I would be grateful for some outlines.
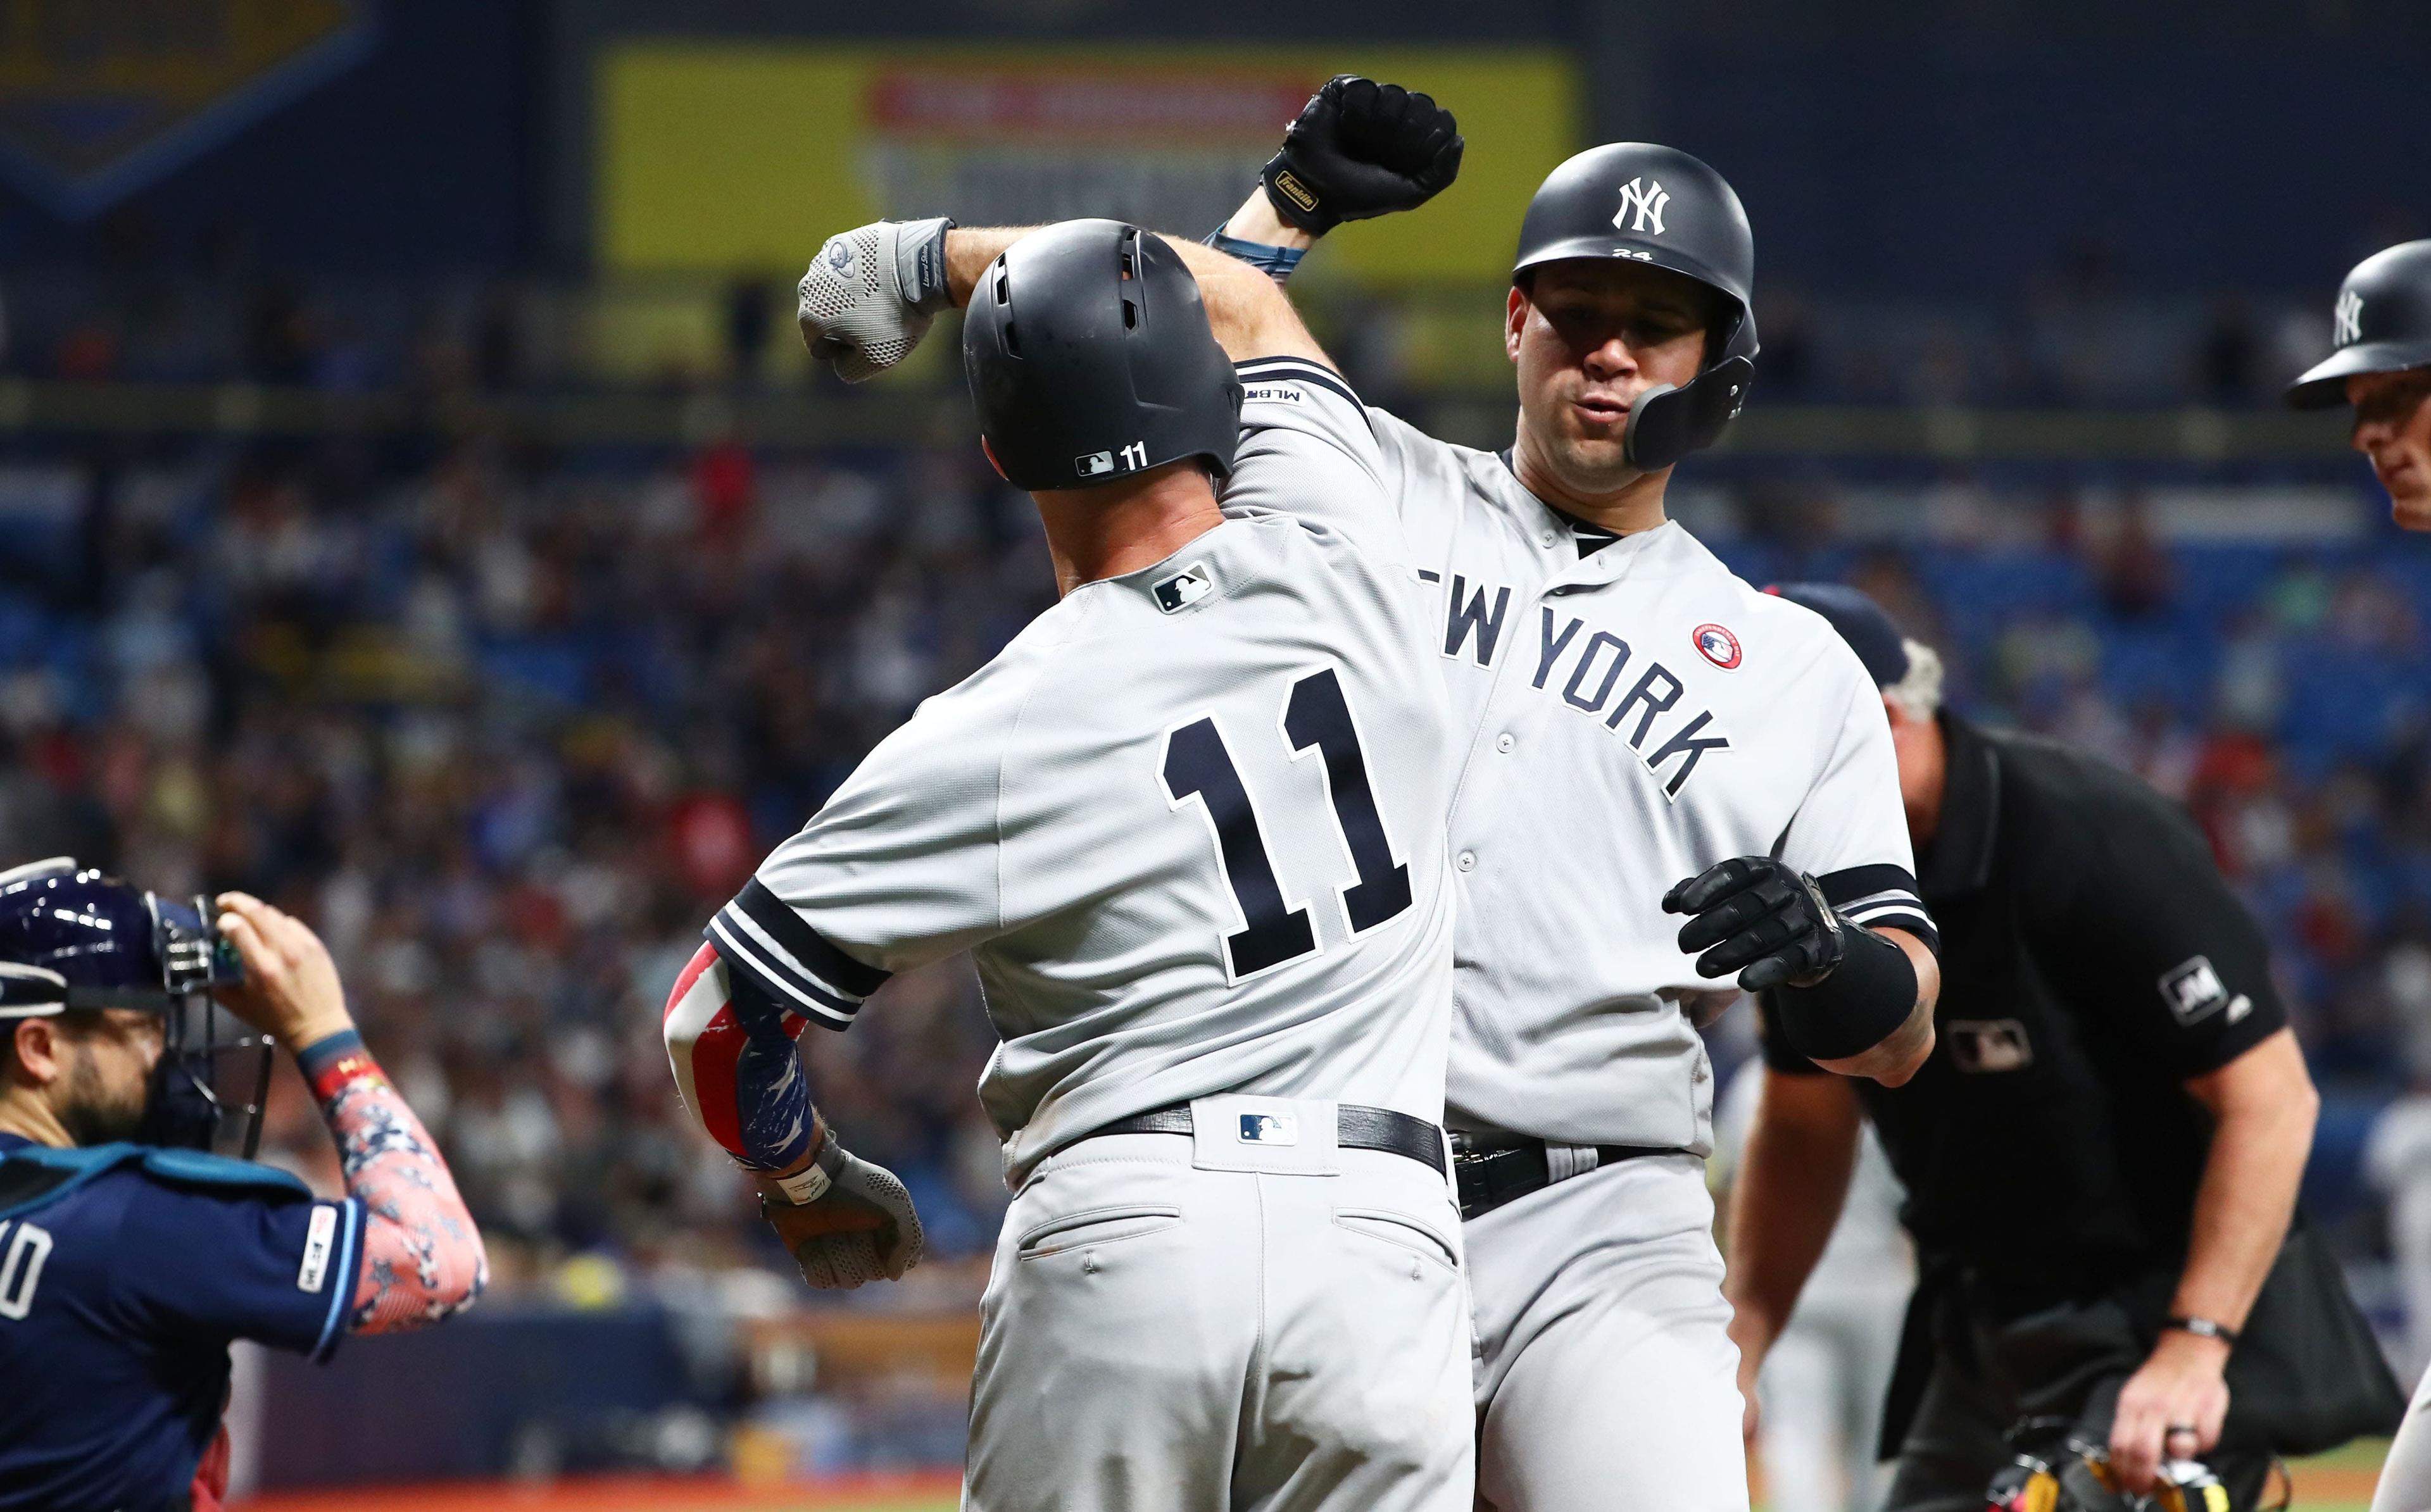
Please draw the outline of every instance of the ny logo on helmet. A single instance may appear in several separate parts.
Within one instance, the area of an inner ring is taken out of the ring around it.
[[[2341,292],[2335,307],[2335,344],[2341,347],[2360,340],[2360,320],[2363,303],[2360,294],[2351,289]]]
[[[1634,233],[1665,234],[1664,210],[1670,197],[1658,181],[1651,181],[1640,175],[1622,187],[1620,206],[1612,221],[1616,228]]]

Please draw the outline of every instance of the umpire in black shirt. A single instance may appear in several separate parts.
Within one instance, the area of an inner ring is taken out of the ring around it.
[[[1989,1481],[2025,1446],[2058,1457],[2070,1440],[2106,1454],[2115,1477],[2141,1495],[2171,1462],[2207,1462],[2239,1510],[2255,1505],[2274,1454],[2309,1452],[2393,1425],[2401,1401],[2326,1253],[2291,1219],[2320,1104],[2271,980],[2265,938],[2220,875],[2203,834],[2183,811],[2128,773],[2046,740],[1980,729],[1939,708],[1939,661],[1859,592],[1824,584],[1775,590],[1830,618],[1885,689],[1922,892],[1942,934],[1937,1050],[1912,1080],[1896,1088],[1820,1073],[1767,1028],[1767,1084],[1732,1200],[1728,1282],[1747,1390],[1837,1218],[1864,1115],[1871,1120],[1909,1198],[1903,1216],[1919,1247],[1920,1273],[1886,1414],[1884,1455],[1897,1458],[1890,1512],[1980,1512]]]

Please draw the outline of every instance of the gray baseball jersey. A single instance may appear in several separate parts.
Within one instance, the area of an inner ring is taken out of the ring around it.
[[[1001,1041],[980,1085],[1015,1180],[1055,1148],[1127,1116],[1223,1092],[1334,1100],[1441,1119],[1449,1013],[1451,907],[1444,839],[1450,714],[1428,649],[1432,599],[1409,562],[1382,484],[1382,459],[1366,412],[1337,376],[1304,362],[1257,363],[1223,523],[1156,567],[1077,588],[964,683],[930,699],[878,746],[802,831],[778,848],[711,927],[721,956],[811,1022],[841,1029],[887,974],[970,949]]]
[[[1622,538],[1584,557],[1570,523],[1522,487],[1502,457],[1438,441],[1372,409],[1386,479],[1422,576],[1437,593],[1428,646],[1450,691],[1462,734],[1450,835],[1460,901],[1448,1116],[1453,1126],[1576,1143],[1711,1149],[1711,1072],[1685,1004],[1735,986],[1699,976],[1660,901],[1670,886],[1730,856],[1769,854],[1818,877],[1829,899],[1856,922],[1934,933],[1918,896],[1886,716],[1863,664],[1819,615],[1748,586],[1676,523]]]

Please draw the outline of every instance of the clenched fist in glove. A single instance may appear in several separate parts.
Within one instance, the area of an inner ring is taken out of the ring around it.
[[[1897,1086],[1931,1050],[1930,994],[1922,991],[1918,968],[1900,943],[1838,915],[1816,881],[1772,857],[1751,856],[1726,859],[1671,889],[1661,904],[1667,912],[1693,915],[1677,936],[1681,951],[1700,954],[1695,969],[1707,978],[1736,972],[1739,987],[1751,992],[1769,992],[1768,1012],[1777,1014],[1782,1033],[1799,1053],[1818,1061],[1846,1061],[1884,1047],[1895,1063],[1887,1069],[1860,1072]]]
[[[798,283],[797,318],[806,347],[847,382],[863,382],[900,361],[920,342],[935,314],[949,305],[946,258],[946,235],[955,223],[941,218],[903,223],[881,221],[829,238]]]
[[[1679,931],[1678,942],[1683,953],[1702,952],[1696,969],[1707,978],[1736,972],[1739,987],[1752,992],[1789,983],[1807,987],[1828,975],[1845,955],[1844,926],[1813,880],[1769,856],[1744,856],[1723,860],[1671,889],[1661,904],[1667,912],[1694,915]]]
[[[1265,166],[1261,175],[1270,203],[1282,219],[1313,236],[1322,236],[1343,221],[1372,218],[1417,208],[1455,181],[1465,146],[1453,116],[1425,94],[1346,74],[1326,83],[1287,129],[1282,149]]]
[[[822,1123],[811,1162],[793,1175],[757,1174],[763,1215],[794,1255],[807,1283],[818,1289],[851,1289],[874,1278],[898,1279],[918,1262],[925,1245],[923,1230],[906,1188],[892,1172],[845,1152]]]

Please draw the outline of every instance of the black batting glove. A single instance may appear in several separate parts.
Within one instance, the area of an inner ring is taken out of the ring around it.
[[[1345,74],[1325,84],[1288,128],[1281,150],[1265,165],[1261,176],[1269,200],[1282,219],[1313,236],[1322,236],[1343,221],[1372,218],[1417,208],[1455,181],[1465,146],[1453,115],[1422,93]]]
[[[1843,925],[1813,879],[1770,857],[1752,856],[1726,859],[1669,889],[1661,903],[1665,911],[1694,916],[1679,930],[1678,944],[1683,953],[1702,953],[1695,963],[1700,973],[1712,978],[1736,972],[1738,985],[1750,993],[1787,984],[1810,988],[1824,979],[1840,963],[1846,950]]]

